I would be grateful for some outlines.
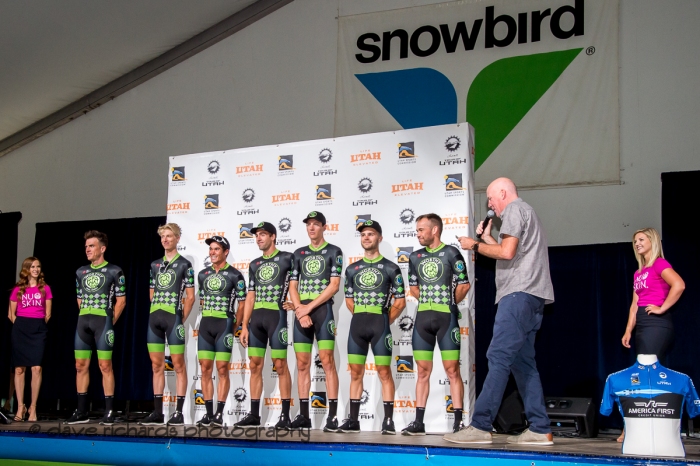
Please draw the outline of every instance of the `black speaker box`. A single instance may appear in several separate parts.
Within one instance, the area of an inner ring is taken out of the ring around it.
[[[558,397],[545,397],[545,405],[550,421],[550,426],[554,435],[558,436],[591,438],[597,436],[597,428],[595,422],[595,408],[590,398]],[[494,428],[499,433],[519,433],[527,428],[527,421],[524,411],[524,407],[519,393],[515,391],[503,400],[495,421]]]

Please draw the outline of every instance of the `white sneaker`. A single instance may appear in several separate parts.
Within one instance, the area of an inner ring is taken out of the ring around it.
[[[551,433],[545,434],[536,433],[531,431],[528,429],[521,434],[517,436],[511,436],[507,437],[507,443],[511,444],[528,445],[541,445],[545,446],[554,444],[553,437]]]
[[[491,432],[482,431],[470,425],[454,433],[449,433],[443,436],[444,440],[454,443],[465,444],[492,444],[492,436]]]

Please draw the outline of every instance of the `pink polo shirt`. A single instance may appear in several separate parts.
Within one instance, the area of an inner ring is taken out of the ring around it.
[[[44,288],[44,295],[43,297],[38,287],[27,287],[19,302],[18,299],[19,287],[15,287],[12,291],[10,298],[10,301],[17,302],[17,310],[16,315],[21,317],[38,318],[45,318],[46,314],[46,300],[52,299],[52,295],[50,287],[47,284]]]

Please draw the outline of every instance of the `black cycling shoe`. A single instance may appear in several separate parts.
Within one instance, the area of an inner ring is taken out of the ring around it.
[[[338,429],[340,432],[347,433],[360,433],[360,424],[358,420],[349,419],[345,419],[342,424]]]
[[[303,415],[299,414],[295,418],[291,423],[291,429],[308,429],[312,428],[312,424],[311,420]]]
[[[381,431],[383,435],[395,435],[396,433],[395,426],[393,421],[391,418],[385,417],[382,424],[382,429]]]
[[[222,413],[217,412],[211,420],[212,425],[220,427],[224,425],[224,423]]]
[[[102,419],[99,423],[101,425],[113,425],[115,422],[115,416],[113,411],[111,410],[110,410],[106,412],[105,413]]]
[[[234,424],[235,427],[237,427],[260,426],[261,422],[260,416],[255,415],[249,412],[243,419]]]
[[[212,419],[208,414],[206,414],[195,424],[198,426],[207,426],[211,425]]]
[[[88,414],[80,412],[76,409],[75,411],[69,419],[65,421],[65,424],[69,424],[70,425],[74,424],[87,423],[89,422]]]
[[[171,416],[167,424],[172,425],[184,425],[184,418],[183,413],[179,411],[175,411]]]
[[[161,413],[157,413],[154,411],[137,423],[140,425],[144,425],[148,426],[153,425],[164,425],[164,415]]]
[[[337,432],[338,430],[338,422],[337,417],[333,417],[331,420],[330,416],[327,420],[326,424],[323,429],[324,432]]]
[[[407,427],[402,430],[402,435],[409,435],[413,436],[418,435],[425,435],[425,427],[424,423],[417,421],[412,421]]]
[[[283,415],[280,415],[278,423],[275,425],[275,429],[278,430],[291,430],[291,422],[289,418]]]

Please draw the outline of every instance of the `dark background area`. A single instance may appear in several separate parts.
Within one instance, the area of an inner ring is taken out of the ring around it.
[[[35,255],[41,259],[47,280],[53,291],[53,316],[49,324],[49,338],[44,363],[44,377],[39,406],[41,411],[55,408],[58,398],[65,409],[72,409],[76,399],[73,342],[78,313],[75,292],[75,270],[85,264],[83,233],[92,228],[108,233],[110,244],[106,253],[106,260],[122,267],[127,279],[127,306],[115,328],[114,364],[117,400],[152,400],[152,385],[150,363],[145,342],[148,317],[148,272],[150,262],[163,254],[156,228],[166,222],[164,217],[145,218],[36,224]],[[598,405],[607,375],[632,365],[636,356],[635,349],[626,349],[621,344],[632,298],[632,277],[637,267],[632,248],[632,228],[629,241],[624,243],[557,247],[549,248],[550,267],[555,293],[555,303],[545,307],[545,317],[536,342],[537,360],[546,396],[590,397]],[[699,271],[695,264],[700,246],[688,240],[683,210],[687,210],[693,184],[700,178],[700,171],[662,174],[662,212],[663,244],[666,257],[686,283],[686,291],[672,310],[677,337],[667,359],[667,366],[689,375],[696,381],[700,381],[700,361],[697,357],[696,329],[700,329],[700,315],[697,311]],[[480,391],[488,366],[485,355],[491,338],[496,309],[494,275],[495,261],[480,256],[476,262],[476,391]],[[4,252],[0,257],[0,302],[7,302],[9,291],[15,281],[16,229],[21,214],[0,214],[1,243]],[[0,394],[6,395],[9,378],[9,321],[3,317],[0,327],[2,357],[0,361]],[[94,357],[91,363],[90,397],[99,408],[102,404],[101,377]],[[620,415],[615,411],[611,418],[600,418],[601,427],[622,427]]]

